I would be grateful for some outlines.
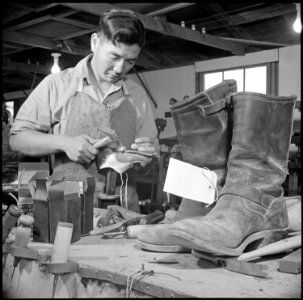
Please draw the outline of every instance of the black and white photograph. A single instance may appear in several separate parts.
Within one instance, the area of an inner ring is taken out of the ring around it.
[[[195,3],[135,3],[9,1],[2,5],[2,299],[31,298],[220,298],[246,298],[301,299],[302,215],[301,188],[301,2],[204,1]]]

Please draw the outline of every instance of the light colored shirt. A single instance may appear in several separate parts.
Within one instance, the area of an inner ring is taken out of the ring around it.
[[[84,82],[82,91],[106,106],[114,107],[118,105],[122,95],[131,95],[130,101],[135,105],[137,113],[136,137],[147,137],[156,138],[157,134],[157,129],[155,124],[153,112],[149,102],[148,96],[142,87],[132,80],[128,78],[124,78],[111,86],[109,90],[103,98],[101,94],[93,83],[94,82],[88,68],[92,54],[79,61],[75,68],[69,68],[61,72],[49,75],[41,81],[39,85],[35,88],[20,108],[11,129],[11,136],[19,132],[25,130],[35,130],[47,133],[52,129],[54,134],[63,134],[65,128],[70,101],[77,91],[81,82]]]

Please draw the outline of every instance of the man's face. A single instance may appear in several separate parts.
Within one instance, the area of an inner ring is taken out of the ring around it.
[[[138,44],[130,45],[130,46],[122,43],[116,42],[116,45],[104,37],[100,37],[97,33],[93,33],[91,40],[91,47],[94,54],[91,62],[94,73],[96,77],[97,81],[104,81],[108,82],[113,83],[121,79],[121,77],[131,70],[134,65],[137,58],[141,49]]]

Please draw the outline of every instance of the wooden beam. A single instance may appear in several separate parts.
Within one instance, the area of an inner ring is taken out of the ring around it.
[[[51,18],[52,20],[66,24],[72,25],[77,27],[89,29],[96,30],[97,26],[95,25],[90,24],[86,22],[83,22],[75,20],[64,18],[55,16]]]
[[[3,34],[3,40],[6,41],[22,44],[22,45],[26,45],[40,48],[57,50],[61,52],[66,53],[85,56],[89,54],[89,48],[85,48],[80,46],[70,47],[68,49],[64,46],[62,42],[34,35],[26,33],[13,32],[9,31],[4,31]]]
[[[162,67],[165,67],[166,63],[170,66],[176,64],[176,62],[170,58],[166,55],[165,55],[159,51],[155,49],[153,50],[147,50],[145,47],[144,49],[144,53],[154,60],[158,62],[158,64],[162,65]]]
[[[3,31],[3,40],[6,41],[17,43],[24,45],[32,46],[41,48],[50,49],[57,49],[58,43],[55,41],[43,37],[30,34],[26,33],[22,33],[9,31]]]
[[[10,5],[20,9],[20,10],[13,13],[9,15],[3,14],[5,15],[2,19],[2,24],[6,24],[11,21],[19,18],[33,12],[39,12],[58,5],[57,3],[54,3],[43,5],[40,7],[36,9],[35,9],[19,3],[11,3]]]
[[[9,100],[13,100],[23,98],[27,98],[27,94],[28,95],[33,91],[30,89],[25,90],[12,92],[8,92],[3,94],[4,100],[9,101]]]
[[[167,13],[183,8],[196,4],[197,3],[176,3],[169,6],[153,11],[146,14],[146,15],[151,16],[159,15]]]
[[[6,56],[17,53],[30,49],[32,49],[35,47],[19,47],[19,49],[16,48],[16,50],[8,51],[2,53],[3,56]]]
[[[74,14],[78,13],[78,11],[74,9],[72,9],[56,14],[55,17],[61,18],[65,18]]]
[[[27,72],[31,72],[38,73],[46,75],[50,74],[50,68],[48,67],[30,64],[23,63],[17,62],[13,62],[7,59],[4,59],[2,63],[2,69],[11,70],[21,70]]]
[[[33,12],[40,12],[44,10],[46,10],[55,6],[60,5],[57,3],[55,3],[41,4],[41,6],[35,8],[35,7],[28,6],[28,4],[18,3],[12,3],[11,5],[17,8],[24,9]]]
[[[63,36],[58,36],[58,39],[61,40],[67,40],[71,39],[75,37],[83,36],[84,35],[89,34],[95,31],[95,29],[85,29],[87,30],[76,31],[72,33],[67,34]]]
[[[271,5],[271,6],[240,13],[236,14],[238,15],[230,16],[230,24],[233,25],[240,25],[258,21],[276,17],[279,16],[296,12],[296,8],[294,4],[292,3],[279,3]]]
[[[51,20],[52,16],[51,15],[47,15],[42,17],[33,19],[29,21],[18,24],[5,29],[6,30],[15,31],[28,27],[35,25]]]
[[[254,46],[271,47],[286,47],[290,45],[279,43],[275,43],[263,41],[259,41],[246,39],[230,38],[222,38],[224,39],[234,41],[248,45]]]
[[[84,22],[68,19],[65,18],[60,16],[61,15],[55,16],[51,15],[48,15],[41,17],[25,22],[4,29],[7,30],[16,31],[21,29],[35,25],[51,20],[56,21],[62,23],[68,24],[82,28],[90,29],[94,30],[96,29],[96,25],[94,25]],[[70,14],[77,12],[75,11],[71,12],[65,13],[65,15],[72,15]]]
[[[5,84],[13,84],[15,87],[16,83],[17,81],[18,83],[18,85],[27,86],[27,87],[31,85],[31,80],[11,78],[3,77],[2,81],[4,85]]]
[[[13,20],[15,20],[21,17],[30,13],[32,12],[28,10],[20,10],[22,11],[18,11],[11,14],[7,15],[2,18],[2,24],[4,25],[8,23]],[[4,15],[5,15],[5,11],[4,10]]]
[[[232,36],[250,39],[252,38],[251,35],[247,34],[248,33],[230,24],[229,19],[229,13],[225,11],[221,5],[219,3],[215,2],[210,2],[206,4],[217,14],[214,17],[217,21],[223,25],[222,27],[226,28],[226,29],[231,35]]]
[[[28,47],[24,46],[19,45],[21,44],[16,44],[8,42],[3,42],[2,45],[3,48],[15,49],[19,50],[20,48],[25,49]]]
[[[227,41],[217,37],[206,34],[201,35],[199,32],[173,24],[174,23],[165,22],[161,20],[156,17],[150,17],[136,12],[136,13],[146,29],[157,32],[162,34],[171,36],[204,45],[225,50],[237,55],[245,55],[245,49],[242,45],[235,42]],[[118,8],[118,7],[105,3],[68,3],[63,2],[62,5],[82,11],[84,11],[95,15],[99,15],[108,9],[114,8]]]
[[[89,55],[90,51],[89,47],[85,47],[73,44],[66,41],[57,41],[50,39],[44,38],[34,35],[26,33],[13,32],[7,31],[3,31],[3,40],[7,42],[12,42],[33,47],[43,48],[46,49],[57,50],[61,52],[75,55],[84,56]],[[140,56],[136,62],[136,65],[154,69],[156,67],[152,63],[148,61],[141,57]]]

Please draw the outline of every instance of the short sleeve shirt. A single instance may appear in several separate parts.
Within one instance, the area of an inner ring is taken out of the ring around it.
[[[156,138],[157,134],[157,129],[155,124],[153,112],[146,93],[141,86],[132,80],[125,77],[113,85],[103,99],[98,90],[92,83],[88,67],[92,54],[79,61],[75,68],[69,68],[61,72],[55,74],[51,74],[44,78],[32,92],[20,108],[11,129],[11,135],[17,134],[24,130],[35,130],[47,133],[52,129],[54,134],[63,134],[65,127],[70,101],[73,97],[82,83],[82,91],[103,104],[109,103],[114,107],[121,98],[121,93],[125,95],[129,95],[136,109],[137,114],[136,137],[147,137]]]

